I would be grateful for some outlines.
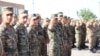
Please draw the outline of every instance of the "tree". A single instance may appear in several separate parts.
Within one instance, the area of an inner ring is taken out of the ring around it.
[[[77,11],[77,15],[78,17],[83,19],[84,20],[88,21],[92,19],[96,19],[97,17],[95,14],[88,9],[82,9],[79,11]]]

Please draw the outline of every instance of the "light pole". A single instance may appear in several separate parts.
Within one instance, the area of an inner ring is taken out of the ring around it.
[[[100,18],[100,1],[99,3],[99,20]]]

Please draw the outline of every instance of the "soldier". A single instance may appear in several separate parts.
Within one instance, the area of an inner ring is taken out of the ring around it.
[[[43,30],[43,32],[45,35],[44,34],[45,42],[45,50],[44,48],[45,52],[45,56],[47,56],[47,45],[49,42],[48,34],[47,33],[47,29],[50,22],[50,19],[46,18],[46,20],[45,18],[42,26]]]
[[[28,35],[27,30],[24,24],[27,22],[28,16],[28,11],[26,10],[19,10],[19,16],[18,20],[19,18],[18,22],[14,27],[18,36],[18,48],[19,56],[29,56],[29,44],[28,40],[29,36]]]
[[[94,48],[97,49],[99,44],[98,39],[99,35],[98,37],[99,33],[99,28],[96,21],[93,23],[94,31],[94,36],[95,34],[94,39],[95,37],[94,42]]]
[[[13,18],[11,24],[13,26],[15,26],[17,22],[17,15],[15,14],[14,13]]]
[[[87,25],[87,36],[89,43],[89,50],[94,53],[95,53],[95,47],[94,49],[95,45],[95,39],[96,41],[95,36],[95,29],[93,25],[94,21],[95,20],[92,20],[88,22]]]
[[[36,29],[36,24],[37,26],[36,21],[38,18],[37,16],[34,16],[34,14],[30,17],[29,22],[30,22],[28,28],[27,28],[29,36],[29,44],[30,56],[41,56],[39,55],[40,47],[40,43],[38,37],[38,33]]]
[[[38,14],[35,15],[38,17],[36,24],[37,23],[36,29],[38,33],[38,38],[40,42],[41,46],[40,44],[40,55],[45,56],[45,40],[44,36],[43,29],[41,25],[41,16]]]
[[[61,53],[60,51],[61,55],[61,56],[65,56],[66,54],[65,53],[65,49],[66,49],[64,45],[65,45],[63,40],[64,40],[65,35],[64,34],[64,28],[62,23],[61,22],[63,18],[63,12],[59,12],[58,15],[58,21],[57,28],[58,26],[57,30],[60,32],[58,34],[60,38],[61,44],[60,42],[61,46],[60,45]]]
[[[5,55],[8,56],[18,56],[17,46],[17,42],[18,40],[17,35],[14,29],[10,24],[12,20],[13,16],[13,8],[11,7],[3,7],[2,10],[2,22],[0,26],[0,39],[1,37],[3,44],[2,42],[4,49]]]
[[[71,56],[71,49],[72,43],[71,34],[70,27],[69,20],[66,15],[65,17],[64,15],[64,17],[61,21],[63,25],[64,29],[64,38],[63,36],[64,40],[63,38],[64,42],[64,47],[66,48],[64,52],[65,52],[65,55],[63,56]]]
[[[80,51],[81,49],[81,42],[82,44],[81,40],[82,38],[81,37],[81,32],[82,34],[81,29],[81,25],[79,21],[77,21],[76,24],[75,31],[75,35],[77,47]]]
[[[48,27],[48,35],[50,42],[49,40],[48,47],[48,53],[47,51],[48,56],[61,56],[61,48],[60,45],[61,47],[61,42],[60,38],[61,38],[58,33],[59,33],[58,29],[56,28],[58,28],[57,23],[58,25],[58,20],[56,16],[57,16],[57,14],[53,14],[55,15],[52,15],[50,23]]]
[[[86,48],[85,42],[86,38],[86,26],[85,22],[81,21],[81,25],[82,23],[81,28],[81,33],[82,31],[81,36],[81,41],[82,39],[81,47],[82,49]]]
[[[70,27],[71,34],[72,40],[72,48],[76,47],[75,44],[75,22],[71,20]]]

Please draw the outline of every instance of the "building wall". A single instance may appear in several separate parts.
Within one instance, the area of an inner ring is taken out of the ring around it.
[[[0,1],[0,15],[1,13],[1,8],[5,6],[10,6],[14,8],[14,14],[18,14],[18,10],[20,9],[24,9],[24,5],[20,4],[18,4],[10,2]]]

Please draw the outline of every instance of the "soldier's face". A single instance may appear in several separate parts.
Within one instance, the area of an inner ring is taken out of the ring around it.
[[[3,20],[7,23],[11,23],[13,17],[13,13],[6,13],[4,14],[3,15]]]
[[[12,23],[16,23],[17,21],[17,16],[13,16]]]
[[[31,25],[37,25],[37,19],[31,19],[31,22],[30,20]]]
[[[61,20],[62,24],[66,24],[67,22],[67,20],[65,19],[63,19]]]
[[[20,16],[19,18],[19,22],[23,24],[25,24],[27,22],[28,16]]]

